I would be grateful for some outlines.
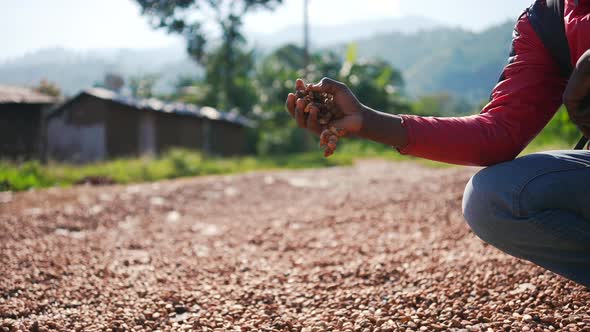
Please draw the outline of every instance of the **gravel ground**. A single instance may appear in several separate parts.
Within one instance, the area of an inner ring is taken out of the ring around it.
[[[265,172],[234,176],[197,178],[128,186],[82,187],[0,195],[0,331],[29,330],[139,331],[144,330],[256,331],[590,331],[590,292],[556,275],[510,257],[481,242],[469,230],[461,216],[461,195],[473,168],[428,169],[415,164],[366,161],[353,167],[305,171]]]

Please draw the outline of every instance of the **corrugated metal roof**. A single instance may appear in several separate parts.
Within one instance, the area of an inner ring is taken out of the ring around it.
[[[191,116],[213,120],[224,121],[237,124],[248,127],[253,127],[255,122],[235,112],[222,112],[210,107],[198,107],[194,105],[177,102],[173,103],[165,102],[155,98],[145,99],[140,99],[127,96],[121,95],[109,90],[98,88],[84,90],[84,93],[104,100],[108,100],[122,104],[139,109],[167,113],[172,113],[182,115]]]
[[[38,92],[32,89],[24,87],[0,85],[0,104],[18,103],[27,104],[51,104],[57,101],[55,98]]]

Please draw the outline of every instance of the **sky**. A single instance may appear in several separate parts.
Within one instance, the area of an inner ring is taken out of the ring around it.
[[[181,44],[182,40],[177,36],[168,35],[162,31],[155,31],[148,24],[146,19],[140,15],[139,7],[133,0],[0,0],[0,38],[3,42],[0,51],[0,60],[17,57],[41,48],[62,47],[79,50],[110,48],[155,48]],[[513,18],[514,20],[533,0],[497,0],[493,1],[475,0],[420,0],[310,0],[310,20],[315,23],[325,25],[344,24],[348,22],[414,15],[421,15],[451,25],[478,31]],[[254,13],[245,18],[245,30],[254,33],[270,33],[290,25],[302,23],[303,0],[284,0],[283,5],[273,12],[260,12]]]

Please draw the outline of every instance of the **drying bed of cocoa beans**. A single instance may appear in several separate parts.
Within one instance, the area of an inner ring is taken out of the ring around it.
[[[349,168],[251,173],[244,175],[187,179],[126,186],[80,187],[0,194],[0,331],[373,331],[590,331],[590,291],[552,273],[506,255],[478,240],[465,224],[460,213],[463,187],[475,169],[461,168],[433,169],[414,164],[366,161]]]

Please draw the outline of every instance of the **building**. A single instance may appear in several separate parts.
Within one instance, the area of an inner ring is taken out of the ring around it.
[[[36,159],[41,159],[43,155],[44,145],[44,113],[50,106],[56,102],[55,98],[40,93],[32,89],[22,87],[8,86],[0,86],[0,159],[11,159],[15,160]]]
[[[200,150],[210,154],[227,156],[244,154],[246,150],[245,141],[247,127],[253,126],[251,121],[237,114],[220,112],[210,107],[199,108],[193,105],[178,103],[166,103],[156,99],[137,99],[120,95],[105,89],[90,89],[81,93],[64,104],[52,110],[47,118],[47,153],[49,159],[79,163],[98,161],[120,157],[159,154],[173,147],[179,147]]]

